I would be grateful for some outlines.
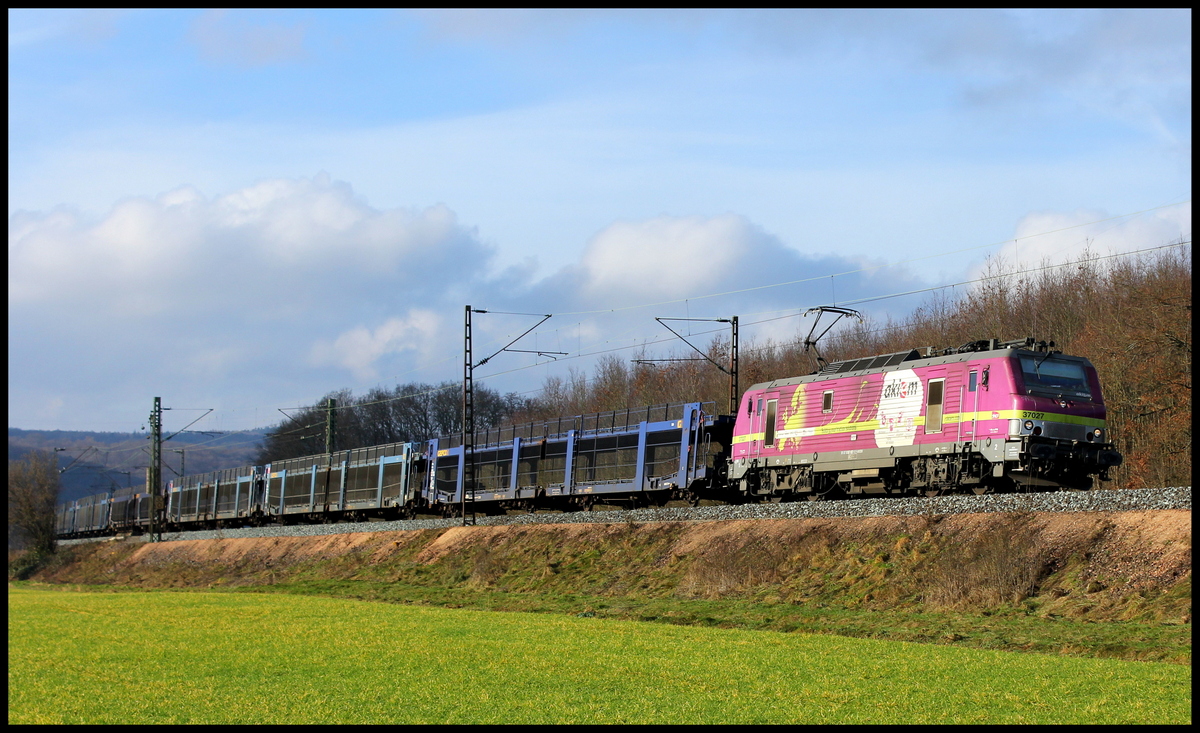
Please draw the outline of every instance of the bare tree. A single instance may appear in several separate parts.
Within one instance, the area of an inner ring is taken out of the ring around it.
[[[260,464],[301,456],[320,454],[326,450],[324,437],[330,397],[336,400],[335,441],[338,451],[396,442],[419,441],[440,435],[452,435],[461,431],[462,411],[461,382],[446,381],[437,385],[410,383],[389,389],[378,387],[357,398],[348,390],[332,392],[311,406],[295,411],[266,436],[255,461]],[[514,393],[504,395],[479,383],[475,388],[475,419],[477,430],[499,427],[517,413],[528,409],[529,401]]]
[[[22,459],[10,460],[8,471],[8,521],[12,537],[36,554],[48,554],[55,550],[56,508],[60,487],[60,478],[55,454],[44,451],[31,451]]]

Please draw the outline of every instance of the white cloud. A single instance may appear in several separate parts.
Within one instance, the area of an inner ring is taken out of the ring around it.
[[[341,333],[333,341],[321,340],[314,344],[310,353],[310,363],[318,366],[335,365],[349,370],[360,381],[374,380],[378,375],[375,365],[384,355],[405,353],[418,358],[426,358],[435,353],[439,337],[443,331],[441,318],[435,312],[424,309],[411,309],[405,317],[392,317],[375,329],[359,326]]]
[[[753,239],[761,234],[743,217],[730,214],[713,218],[660,216],[643,222],[618,222],[604,229],[590,241],[582,256],[582,266],[587,275],[584,286],[589,295],[598,299],[637,297],[647,302],[708,292],[749,248]]]
[[[1087,251],[1098,257],[1152,248],[1191,238],[1191,203],[1187,202],[1134,216],[1112,220],[1110,212],[1082,209],[1070,212],[1046,211],[1029,213],[1019,221],[1012,241],[1004,245],[991,256],[1013,272],[1048,265],[1061,264],[1077,260]],[[983,267],[976,267],[971,277],[982,275]]]
[[[139,420],[149,391],[198,404],[248,405],[270,415],[273,405],[294,405],[332,388],[361,388],[386,364],[387,377],[428,361],[441,343],[437,315],[446,307],[461,308],[462,294],[484,280],[493,252],[443,204],[414,209],[375,209],[356,196],[349,186],[323,175],[310,179],[270,180],[213,198],[186,186],[156,196],[125,199],[97,220],[68,209],[17,213],[9,221],[9,314],[10,424],[85,427],[122,416]],[[71,408],[59,416],[47,408],[47,395],[63,398]],[[431,378],[422,372],[407,381]]]
[[[478,243],[474,231],[459,225],[455,214],[441,204],[421,209],[376,210],[355,197],[350,187],[323,174],[312,179],[272,180],[211,199],[186,186],[153,198],[130,198],[119,203],[95,223],[66,208],[43,214],[20,212],[9,220],[9,304],[13,305],[77,305],[135,318],[150,303],[154,310],[177,311],[201,307],[222,313],[270,309],[286,295],[287,304],[343,303],[363,296],[363,288],[374,287],[393,294],[398,289],[425,293],[433,284],[429,277],[454,265],[460,275],[478,273],[491,252]]]
[[[689,356],[690,349],[655,321],[655,317],[713,319],[739,315],[743,343],[789,340],[806,333],[811,324],[798,316],[809,307],[911,290],[924,285],[909,272],[879,261],[868,262],[837,253],[807,254],[796,250],[743,215],[728,214],[711,218],[663,215],[639,221],[623,221],[607,226],[590,239],[577,265],[566,267],[521,291],[520,302],[512,310],[556,312],[555,318],[530,337],[525,349],[541,348],[587,354],[628,354],[645,343],[651,355]],[[728,325],[692,321],[676,324],[695,343],[706,346],[712,338],[727,338]],[[888,300],[861,307],[875,315],[894,312],[895,306]],[[559,374],[570,365],[587,367],[587,362],[569,361],[555,366]],[[835,286],[830,276],[838,273]],[[522,331],[514,329],[509,339]]]
[[[750,325],[766,311],[806,307],[828,300],[829,282],[760,289],[765,285],[855,269],[843,257],[802,255],[742,215],[653,217],[612,223],[596,232],[573,263],[536,282],[531,265],[491,272],[492,250],[447,207],[374,209],[349,187],[322,174],[311,179],[273,179],[212,198],[187,185],[155,196],[125,199],[96,221],[66,209],[13,215],[9,223],[10,422],[15,425],[55,424],[82,427],[117,418],[140,419],[150,392],[193,403],[241,408],[242,416],[270,414],[273,406],[303,404],[332,389],[362,390],[381,383],[453,380],[462,348],[461,313],[464,302],[496,312],[565,313],[529,335],[516,348],[571,352],[633,354],[625,349],[668,336],[654,316],[760,314],[744,318],[743,340],[786,337],[798,327],[796,319]],[[503,347],[534,323],[528,316],[485,315],[475,324],[479,354]],[[495,360],[488,368],[512,373],[494,387],[527,391],[549,372],[510,372],[548,358],[513,352]],[[879,277],[858,275],[838,279],[839,298],[878,292]],[[67,418],[46,409],[47,395],[61,397],[73,409]],[[553,364],[553,374],[590,366],[586,358]],[[687,348],[677,342],[649,348],[652,354]],[[598,307],[620,310],[606,315],[577,315]],[[709,299],[713,293],[741,290],[739,294]]]

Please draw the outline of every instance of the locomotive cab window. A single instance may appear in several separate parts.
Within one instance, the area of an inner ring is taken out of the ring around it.
[[[1027,394],[1034,394],[1059,398],[1068,397],[1091,400],[1090,390],[1083,365],[1077,362],[1054,358],[1052,353],[1046,356],[1032,357],[1023,356],[1019,359]]]
[[[934,379],[929,381],[927,397],[925,428],[926,433],[942,432],[942,424],[944,379]]]
[[[833,398],[834,392],[832,390],[823,392],[822,413],[830,413],[833,409]]]
[[[969,372],[968,389],[969,392],[973,392],[977,391],[977,373],[978,372],[974,371]]]
[[[777,400],[768,400],[766,408],[764,446],[773,446],[775,442]]]

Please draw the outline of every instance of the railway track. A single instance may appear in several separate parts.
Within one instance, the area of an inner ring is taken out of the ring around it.
[[[1192,489],[1188,486],[1134,490],[1063,491],[1029,494],[956,495],[927,498],[879,498],[802,502],[699,506],[670,506],[632,510],[576,512],[545,512],[476,517],[476,526],[490,526],[514,524],[608,523],[676,521],[711,521],[798,518],[817,518],[1003,512],[1078,512],[1191,509]],[[419,518],[411,520],[324,524],[276,525],[162,534],[164,541],[250,537],[284,537],[430,529],[462,526],[461,518]],[[109,537],[59,541],[61,545],[105,540]]]

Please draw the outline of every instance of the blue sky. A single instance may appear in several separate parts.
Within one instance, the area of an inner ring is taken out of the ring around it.
[[[1089,242],[1099,252],[1140,250],[1191,236],[1191,11],[105,11],[9,10],[9,425],[29,429],[137,430],[156,395],[179,407],[216,408],[204,424],[229,431],[274,423],[281,409],[311,403],[330,390],[461,378],[462,307],[557,314],[529,338],[573,354],[632,348],[667,335],[654,316],[743,317],[743,345],[808,333],[802,317],[766,319],[811,307],[968,280],[993,257],[1024,266],[1072,258]],[[534,392],[546,377],[589,368],[587,356],[551,362],[528,355],[503,355],[490,384],[505,391]],[[477,316],[477,351],[533,325],[520,316]],[[860,308],[875,320],[902,314],[920,301],[910,297],[868,302]]]

